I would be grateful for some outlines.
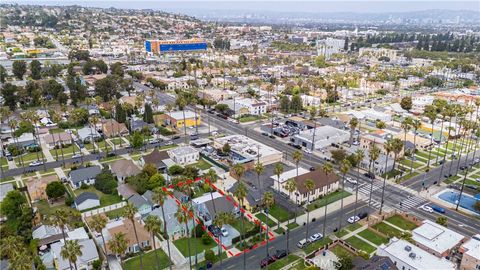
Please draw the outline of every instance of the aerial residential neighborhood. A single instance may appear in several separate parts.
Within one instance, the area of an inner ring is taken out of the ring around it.
[[[173,1],[147,2],[121,1],[66,3],[14,1],[0,4],[0,224],[0,270],[34,270],[273,269],[323,269],[480,270],[480,9],[477,2],[363,1],[351,2],[309,1],[298,3],[291,1]]]

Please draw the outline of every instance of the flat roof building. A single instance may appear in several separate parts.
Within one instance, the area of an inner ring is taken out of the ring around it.
[[[429,220],[425,220],[423,224],[417,228],[412,231],[412,239],[416,242],[418,246],[438,257],[443,257],[448,256],[451,250],[460,244],[462,240],[464,240],[464,236],[445,227]]]
[[[314,149],[320,149],[329,146],[333,144],[340,144],[345,142],[349,140],[350,136],[348,132],[329,126],[320,126],[315,129],[311,129],[305,130],[294,136],[294,140],[295,144],[311,149],[313,143]]]
[[[480,269],[480,234],[476,234],[470,239],[466,242],[460,247],[459,251],[463,254],[462,259],[460,266],[460,270],[476,270]]]
[[[227,142],[231,146],[231,151],[235,153],[234,157],[234,161],[238,163],[245,163],[251,161],[255,161],[258,159],[263,165],[267,165],[281,161],[283,156],[282,152],[275,149],[259,142],[249,138],[243,135],[231,135],[223,137],[214,139],[214,147],[218,149],[222,148]]]

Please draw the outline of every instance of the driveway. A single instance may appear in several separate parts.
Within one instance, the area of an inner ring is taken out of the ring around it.
[[[227,247],[233,246],[232,245],[232,239],[236,237],[240,236],[240,234],[236,229],[229,225],[225,225],[223,226],[228,232],[228,236],[222,236],[222,244],[223,244]]]

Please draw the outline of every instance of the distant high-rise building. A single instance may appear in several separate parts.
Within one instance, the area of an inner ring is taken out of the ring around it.
[[[345,44],[345,40],[343,39],[338,39],[330,38],[330,37],[323,40],[317,40],[316,42],[317,50],[317,54],[320,56],[324,56],[326,60],[330,58],[332,54],[338,53],[342,50],[344,49]]]

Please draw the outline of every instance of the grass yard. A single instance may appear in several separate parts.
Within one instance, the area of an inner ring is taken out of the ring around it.
[[[389,237],[395,237],[399,238],[402,234],[403,233],[399,230],[383,222],[381,222],[372,226],[373,228],[386,235]]]
[[[100,151],[105,152],[105,148],[106,146],[109,152],[110,150],[111,152],[112,148],[105,140],[95,143],[97,144],[97,151],[99,147],[100,149]]]
[[[410,231],[418,227],[416,224],[406,219],[399,215],[395,215],[387,219],[386,220],[386,221],[396,226],[405,230],[410,230]]]
[[[277,270],[281,269],[286,266],[300,259],[301,258],[297,256],[292,254],[289,254],[288,256],[281,259],[273,263],[268,266],[268,269],[273,270]]]
[[[255,224],[247,220],[249,219],[245,217],[244,218],[243,224],[245,228],[245,232],[247,232],[255,227]],[[242,233],[242,222],[241,218],[238,218],[234,224],[231,226],[233,227],[240,233]]]
[[[209,249],[210,249],[216,246],[216,242],[212,238],[211,241],[208,245],[204,245],[202,238],[189,238],[190,240],[190,255],[195,256],[194,249],[195,244],[197,248],[197,254]],[[173,241],[174,244],[181,253],[187,258],[189,253],[188,248],[188,238],[182,238],[177,240]]]
[[[111,138],[110,141],[111,142],[115,145],[127,145],[127,144],[123,139],[119,138]]]
[[[29,163],[33,161],[39,159],[37,160],[42,160],[42,153],[40,152],[38,152],[38,159],[37,157],[37,153],[36,152],[32,153],[28,153],[23,155],[22,157],[26,167]],[[17,166],[21,166],[20,162],[20,157],[18,156],[17,155],[14,159],[16,163]]]
[[[308,254],[309,254],[316,251],[322,247],[334,241],[328,237],[326,237],[309,245],[305,248],[305,253]]]
[[[443,181],[444,182],[448,184],[452,183],[462,178],[460,177],[462,176],[455,175],[453,176],[448,178]]]
[[[380,235],[369,229],[366,229],[357,234],[367,240],[377,245],[381,245],[383,243],[388,243],[389,239]]]
[[[143,254],[142,260],[143,264],[143,270],[153,270],[157,269],[157,263],[156,259],[158,256],[159,265],[160,269],[166,269],[169,265],[169,259],[167,254],[161,249],[157,247],[157,250],[148,252]],[[129,259],[124,262],[123,269],[128,270],[136,270],[140,268],[140,259],[138,255],[134,257]]]
[[[479,187],[480,187],[480,182],[478,182],[474,180],[466,179],[465,184],[468,185],[473,185]]]
[[[49,129],[49,133],[51,134],[55,134],[64,132],[66,130],[59,128],[52,128],[54,129]]]
[[[359,250],[362,250],[368,253],[369,254],[375,251],[377,249],[359,238],[355,236],[353,236],[349,238],[345,241],[354,247]]]
[[[289,224],[288,223],[287,228],[291,230],[299,226],[296,222],[293,222]]]
[[[255,216],[255,217],[266,224],[268,225],[266,226],[272,227],[277,225],[277,223],[271,219],[269,218],[268,217],[268,222],[266,221],[267,219],[266,215],[264,213],[260,213],[256,215]]]
[[[293,218],[294,214],[288,211],[288,210],[283,207],[278,205],[274,205],[274,206],[270,208],[269,213],[272,216],[276,219],[281,222],[284,222],[288,220],[289,219]]]
[[[50,218],[51,215],[58,209],[63,209],[67,211],[67,213],[74,212],[78,212],[78,211],[70,207],[66,206],[63,202],[63,201],[58,204],[54,205],[50,205],[47,201],[43,200],[41,200],[36,203],[32,206],[38,207],[37,208],[42,217],[44,223],[49,224]],[[77,221],[76,219],[76,221],[81,222],[81,218],[79,216]],[[72,216],[74,215],[70,215],[68,216]]]
[[[414,172],[406,174],[406,175],[398,179],[397,182],[400,183],[409,179],[419,174],[419,173],[414,171]]]
[[[410,168],[412,161],[412,160],[407,159],[403,159],[397,162],[399,163],[405,166],[405,167]],[[422,166],[423,166],[423,164],[415,161],[413,161],[413,168],[416,169]]]
[[[91,186],[90,185],[88,189],[83,189],[81,188],[74,191],[75,195],[77,196],[85,192],[91,192],[97,194],[100,199],[100,207],[102,207],[114,204],[122,201],[122,199],[120,195],[105,194]]]
[[[14,179],[14,177],[12,176],[8,176],[10,177],[5,177],[0,179],[0,182],[4,183],[2,182],[13,181]]]
[[[194,166],[200,169],[201,170],[207,170],[211,168],[212,166],[212,165],[203,159],[200,159],[198,162],[188,166]]]
[[[3,166],[7,166],[8,164],[8,160],[6,158],[2,157],[0,159],[0,165]]]
[[[332,193],[331,193],[326,196],[327,198],[328,204],[332,203],[341,199],[347,197],[351,195],[352,194],[348,192],[343,190],[338,190]],[[311,211],[318,208],[325,206],[325,197],[322,197],[309,204],[306,206],[308,211]]]
[[[119,217],[122,217],[124,213],[124,208],[122,207],[123,208],[119,208],[111,211],[105,212],[106,216],[110,219],[115,219]]]
[[[347,256],[353,257],[354,255],[351,251],[345,248],[341,245],[338,244],[333,247],[329,249],[332,252],[338,257]]]
[[[205,260],[203,261],[198,263],[198,268],[200,269],[202,266],[204,270],[205,269],[206,269],[207,260],[206,262]],[[218,252],[214,252],[215,256],[215,260],[212,262],[210,263],[214,264],[220,261],[220,257],[218,256]],[[224,260],[227,259],[228,256],[227,256],[226,252],[222,252],[221,254],[221,258]],[[192,262],[193,263],[194,263],[193,259]]]
[[[265,118],[261,116],[251,115],[247,115],[249,116],[244,116],[236,119],[238,120],[238,121],[242,123],[254,121],[263,119]]]
[[[344,229],[340,229],[342,230],[336,232],[335,235],[339,238],[341,238],[346,235],[350,233],[350,232]]]
[[[65,157],[68,157],[73,155],[73,152],[75,148],[75,153],[78,154],[80,153],[80,149],[74,143],[73,145],[65,147],[61,150],[62,149],[56,149],[58,150],[53,149],[49,150],[49,151],[54,158],[56,158],[58,153],[58,159],[61,160],[62,158],[62,150]]]

